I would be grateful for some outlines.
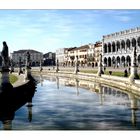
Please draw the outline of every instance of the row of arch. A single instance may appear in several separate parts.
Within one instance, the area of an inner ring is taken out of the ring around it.
[[[132,38],[131,40],[129,39],[125,40],[127,41],[123,40],[119,41],[114,41],[110,43],[110,42],[106,43],[105,42],[103,47],[104,49],[104,53],[117,52],[120,50],[121,50],[125,49],[123,50],[131,49],[131,47],[133,47],[138,46],[140,49],[140,37],[136,38],[138,39]]]
[[[127,66],[131,66],[131,58],[128,54],[125,58],[125,56],[121,56],[120,58],[120,56],[116,56],[115,58],[115,56],[111,57],[104,57],[103,61],[105,66],[110,67],[121,67],[119,66],[123,67]],[[137,60],[139,66],[140,64],[140,55],[138,55]]]

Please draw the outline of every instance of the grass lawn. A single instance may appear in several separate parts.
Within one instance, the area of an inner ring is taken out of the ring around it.
[[[113,76],[117,76],[124,77],[124,72],[119,72],[113,71],[111,75]],[[105,74],[108,75],[110,75],[108,70],[107,72],[106,70]],[[129,77],[129,74],[128,75]]]
[[[87,73],[92,73],[96,74],[97,72],[97,70],[80,70],[80,72]]]
[[[119,72],[113,71],[111,75],[113,76],[119,76],[124,77],[124,73],[123,72]],[[92,73],[96,74],[97,72],[97,70],[82,70],[79,72],[88,73]],[[110,75],[109,72],[110,71],[105,71],[106,76],[107,75]]]
[[[113,76],[125,77],[124,76],[124,72],[119,72],[113,71],[111,75]],[[97,70],[80,70],[80,72],[87,73],[92,73],[96,74],[97,72]],[[107,75],[110,75],[109,72],[110,71],[105,71],[106,76]],[[139,76],[140,78],[140,73]],[[129,74],[128,75],[129,77]]]
[[[18,77],[12,74],[10,74],[10,82],[11,84],[15,83],[18,79]],[[1,79],[1,73],[0,75],[0,81]]]
[[[11,84],[15,83],[18,79],[18,77],[12,74],[10,74],[10,82]]]

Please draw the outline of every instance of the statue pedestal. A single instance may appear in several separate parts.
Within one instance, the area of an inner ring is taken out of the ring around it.
[[[14,67],[12,65],[11,68],[10,73],[14,72]]]
[[[59,70],[59,62],[57,58],[56,65],[56,72],[60,71]]]
[[[132,56],[131,67],[131,73],[129,77],[130,84],[131,83],[135,82],[134,81],[134,79],[139,79],[139,77],[137,71],[137,66],[138,68],[137,63],[137,57],[136,59],[137,54],[136,50],[136,46],[134,47],[133,48]]]
[[[77,74],[79,71],[78,67],[76,67],[74,71],[74,74]]]
[[[102,69],[102,68],[101,64],[98,68],[97,76],[102,76],[100,75],[104,73]]]
[[[26,67],[25,72],[25,78],[24,76],[25,81],[28,80],[30,80],[31,72],[31,68],[27,67]]]
[[[10,83],[9,74],[9,69],[7,68],[2,68],[1,74],[2,73],[1,81],[1,85],[2,91],[8,90],[6,91],[8,91],[12,88],[13,88],[12,84]]]
[[[102,72],[102,68],[100,67],[98,67],[98,69],[97,76],[101,76]]]
[[[102,73],[103,75],[102,64],[102,54],[100,54],[98,65],[98,69],[97,76],[101,76]]]
[[[129,77],[129,81],[133,83],[134,81],[134,79],[139,79],[139,77],[137,71],[137,66],[131,66],[131,73]]]
[[[43,68],[41,66],[40,68],[40,72],[42,72]]]
[[[56,72],[60,71],[59,70],[59,68],[56,68]]]
[[[79,68],[77,67],[79,67],[78,60],[78,56],[76,56],[75,67],[74,74],[77,74],[79,72]]]
[[[10,83],[9,76],[9,70],[7,71],[3,71],[1,72],[2,74],[2,78],[1,76],[2,82],[2,84],[9,83]]]
[[[18,70],[18,75],[19,75],[24,72],[22,70],[20,66]]]

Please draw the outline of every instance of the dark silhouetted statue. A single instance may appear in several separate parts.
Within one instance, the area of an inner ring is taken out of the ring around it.
[[[27,55],[27,60],[29,63],[30,59],[30,53],[28,51],[26,55]]]
[[[8,51],[8,47],[5,41],[3,43],[3,48],[1,53],[2,59],[2,67],[4,68],[8,68],[9,66],[9,60]]]

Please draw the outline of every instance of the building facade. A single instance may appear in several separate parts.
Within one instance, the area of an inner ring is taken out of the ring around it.
[[[60,48],[56,50],[56,61],[58,58],[59,64],[60,66],[64,66],[67,61],[68,57],[67,54],[68,56],[68,48]]]
[[[59,60],[59,64],[62,66],[75,66],[76,57],[78,57],[78,62],[79,66],[98,66],[99,56],[100,53],[102,53],[102,42],[99,41],[94,44],[90,44],[92,43],[85,45],[83,45],[79,47],[63,48],[57,50],[56,53],[56,59],[58,59]]]
[[[131,64],[131,58],[133,47],[137,46],[136,47],[137,51],[137,61],[139,66],[140,64],[140,27],[136,27],[138,28],[135,28],[118,32],[103,36],[102,42],[103,42],[102,48],[103,52],[102,51],[103,57],[103,61],[104,65],[108,66],[109,67],[121,67],[130,66]]]
[[[49,52],[43,55],[44,66],[54,66],[55,64],[55,58],[56,60],[55,56],[56,57],[55,53]]]
[[[67,59],[68,57],[66,64],[67,62],[67,66],[74,66],[74,61],[76,56],[74,55],[76,55],[76,51],[74,50],[78,47],[72,47],[74,48],[70,48],[66,51],[68,51],[67,54]]]
[[[88,66],[97,67],[98,65],[99,60],[99,56],[102,52],[102,42],[99,41],[94,44],[89,44],[88,54],[87,63],[88,61]]]
[[[14,52],[10,54],[10,57],[15,65],[18,66],[19,60],[20,58],[21,60],[21,64],[25,65],[26,57],[26,55],[27,51],[30,53],[30,57],[31,61],[30,60],[31,66],[39,66],[40,65],[40,61],[43,61],[43,53],[33,50],[18,50],[19,51],[14,51]]]
[[[80,47],[79,46],[76,50],[76,52],[75,56],[78,56],[78,61],[80,66],[84,66],[87,65],[87,60],[88,52],[87,54],[89,47],[89,45],[84,45]]]
[[[78,57],[78,64],[81,66],[85,66],[83,65],[87,64],[87,51],[89,48],[89,46],[87,45],[83,45],[83,46],[71,48],[68,49],[68,56],[67,54],[68,58],[68,63],[67,61],[69,67],[70,66],[74,66],[75,65],[76,57]]]

